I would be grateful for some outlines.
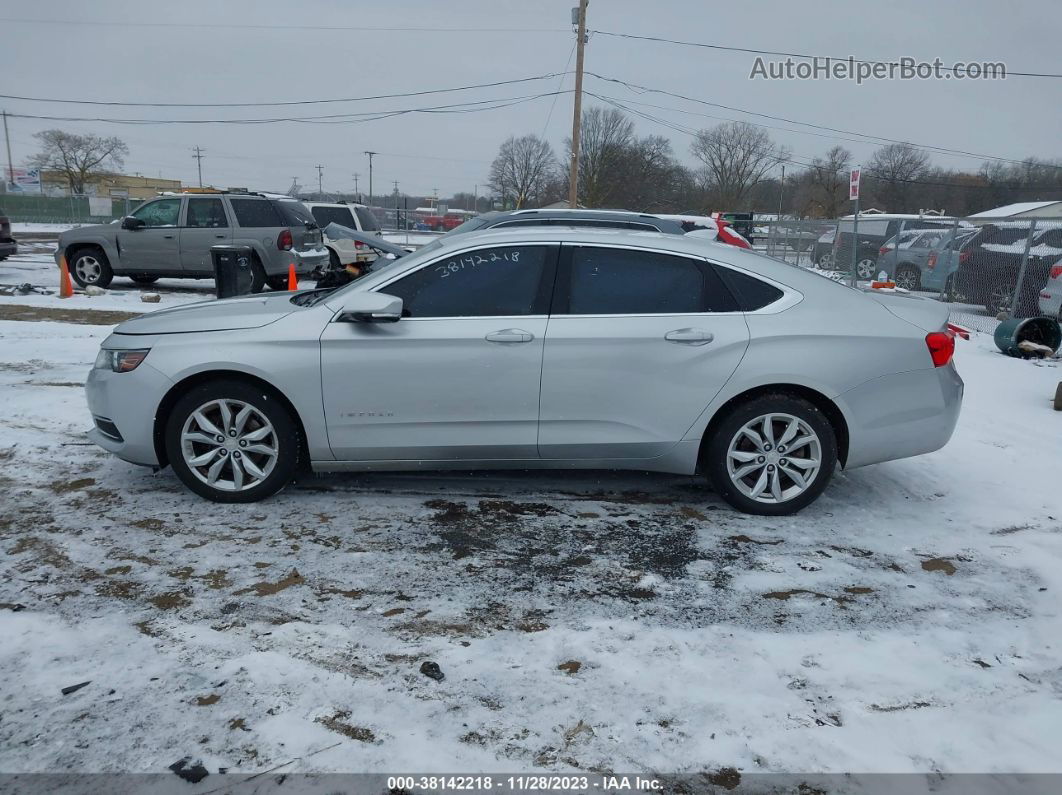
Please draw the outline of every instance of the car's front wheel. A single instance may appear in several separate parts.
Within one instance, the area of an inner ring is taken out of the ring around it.
[[[195,386],[178,400],[170,414],[165,429],[165,442],[167,456],[177,475],[186,486],[199,495],[216,502],[239,503],[258,501],[276,493],[294,478],[299,465],[300,439],[298,427],[289,410],[277,396],[269,390],[243,381],[222,379]]]
[[[113,278],[113,271],[105,254],[100,250],[93,248],[84,248],[74,252],[69,263],[69,272],[75,282],[82,287],[93,286],[105,288],[110,284]]]
[[[917,266],[910,264],[903,264],[896,269],[894,280],[897,286],[909,291],[918,291],[921,287],[921,272]]]
[[[713,488],[726,502],[743,512],[762,515],[787,515],[800,510],[816,499],[830,481],[837,461],[837,444],[833,427],[821,410],[807,400],[786,394],[773,394],[759,397],[731,409],[716,427],[704,450],[703,466]]]

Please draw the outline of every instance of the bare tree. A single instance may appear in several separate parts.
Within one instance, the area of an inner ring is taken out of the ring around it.
[[[844,188],[848,187],[851,152],[838,144],[827,151],[825,157],[815,157],[807,173],[810,192],[809,198],[813,208],[817,209],[822,217],[835,218],[841,215],[847,196]]]
[[[914,208],[912,198],[917,194],[915,181],[925,178],[930,169],[930,158],[926,152],[907,143],[893,143],[882,147],[876,151],[867,166],[866,175],[871,178],[878,198],[888,211],[895,212],[911,211],[919,208]]]
[[[699,131],[691,145],[691,152],[703,165],[701,176],[704,189],[722,210],[743,210],[745,201],[751,188],[761,182],[770,170],[789,159],[789,151],[773,142],[766,131],[746,122],[726,122],[715,127]]]
[[[634,139],[634,124],[624,113],[614,108],[592,107],[582,112],[581,126],[579,166],[579,201],[583,206],[594,207],[617,205],[621,200],[618,194],[622,182],[621,167],[626,151]],[[567,145],[569,169],[570,165],[571,141],[567,140]]]
[[[502,144],[491,166],[488,183],[491,189],[501,196],[514,198],[516,210],[536,201],[545,190],[556,167],[556,161],[550,144],[536,135],[530,134],[517,138],[512,136]]]
[[[103,137],[91,134],[83,135],[53,129],[36,133],[34,137],[40,141],[42,150],[30,160],[31,164],[42,169],[61,173],[67,181],[72,194],[83,194],[89,177],[93,175],[104,175],[120,169],[128,152],[128,146],[118,137]]]

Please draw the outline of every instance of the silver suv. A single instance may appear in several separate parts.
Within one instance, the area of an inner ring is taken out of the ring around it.
[[[210,248],[216,244],[243,245],[252,249],[258,284],[264,283],[275,289],[285,289],[289,266],[294,263],[297,274],[308,274],[328,261],[328,251],[323,244],[322,233],[306,206],[292,199],[259,194],[218,192],[161,195],[142,204],[132,214],[109,224],[80,227],[61,233],[55,256],[57,265],[65,253],[72,278],[81,286],[108,286],[116,274],[146,285],[160,278],[213,278],[213,269]]]

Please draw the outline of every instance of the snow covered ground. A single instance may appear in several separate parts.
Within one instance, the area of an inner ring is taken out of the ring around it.
[[[839,474],[820,500],[795,518],[767,519],[734,514],[696,478],[614,473],[372,474],[310,477],[263,504],[219,506],[190,495],[171,474],[128,466],[83,441],[90,421],[81,386],[108,327],[105,312],[150,310],[132,290],[97,298],[0,297],[0,670],[0,771],[157,771],[187,756],[216,771],[536,771],[555,770],[799,772],[1062,772],[1057,740],[1062,727],[1062,489],[1062,417],[1050,404],[1062,366],[1004,358],[983,334],[960,344],[956,362],[968,386],[964,410],[953,442],[939,453]],[[209,295],[200,283],[162,284],[163,307]],[[40,263],[32,257],[0,265],[0,284],[13,284]],[[442,682],[419,673],[425,660],[441,666]],[[46,315],[54,307],[80,310],[64,318]]]

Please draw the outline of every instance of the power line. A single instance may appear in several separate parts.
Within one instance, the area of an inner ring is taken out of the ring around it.
[[[951,148],[924,144],[896,139],[801,121],[708,101],[661,89],[644,86],[619,79],[604,76],[588,70],[587,74],[603,81],[622,85],[630,90],[661,94],[707,106],[795,125],[831,132],[854,136],[874,142],[880,142],[909,144],[921,148],[947,154],[952,154],[981,159],[1002,161],[1021,165],[1024,161],[1011,158],[989,155]],[[767,125],[755,125],[772,129],[784,129],[771,127]],[[803,133],[799,130],[786,130],[790,132]]]
[[[551,79],[568,73],[552,73],[509,80],[467,85],[438,89],[400,93],[341,98],[329,98],[309,100],[266,102],[183,103],[106,101],[33,97],[25,96],[0,94],[0,98],[36,102],[117,107],[197,108],[204,107],[278,107],[366,101],[421,96],[511,85]]]
[[[499,109],[552,96],[570,91],[555,91],[531,95],[484,100],[384,111],[315,115],[317,116],[226,119],[160,119],[56,116],[39,114],[9,113],[10,117],[52,121],[87,122],[140,125],[171,124],[237,124],[246,125],[290,122],[295,123],[363,123],[413,113],[471,113]]]
[[[822,60],[829,59],[835,62],[849,62],[849,57],[841,57],[737,47],[733,46],[688,41],[602,30],[592,30],[591,33],[606,36],[709,49],[760,55],[780,56],[808,60]],[[1006,76],[1014,76],[1048,78],[1062,78],[1062,74],[1052,73],[1013,71],[1006,69]],[[884,61],[850,58],[853,63],[898,66],[900,61]],[[939,66],[940,70],[951,73],[959,71],[951,67]]]

